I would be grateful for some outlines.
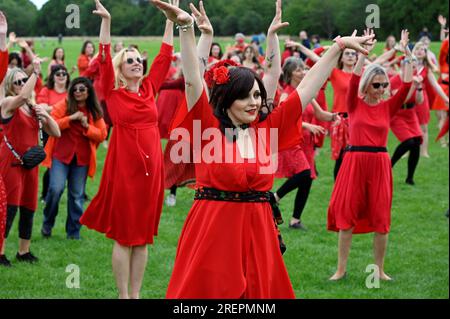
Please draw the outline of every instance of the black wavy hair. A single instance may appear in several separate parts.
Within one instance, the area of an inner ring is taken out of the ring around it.
[[[226,129],[236,129],[236,126],[232,122],[227,113],[227,111],[236,99],[244,99],[248,97],[256,81],[259,87],[262,101],[259,113],[259,120],[260,122],[266,119],[269,112],[269,108],[267,105],[267,93],[261,78],[251,69],[244,67],[229,67],[229,80],[227,83],[219,85],[215,84],[212,88],[210,98],[210,104],[212,104],[214,116],[219,120],[221,132],[229,139],[236,140],[236,135],[228,136],[229,130]],[[267,109],[267,112],[263,112],[263,109]]]
[[[88,44],[92,44],[92,45],[94,49],[94,55],[95,53],[95,46],[93,42],[89,40],[88,40],[84,42],[82,47],[81,54],[86,54],[85,51],[86,53],[86,48]]]
[[[88,92],[88,97],[86,101],[86,107],[89,113],[93,116],[94,120],[97,120],[103,117],[103,113],[92,83],[91,80],[85,77],[78,77],[73,80],[70,84],[68,93],[67,98],[67,111],[68,115],[75,114],[78,110],[78,104],[74,96],[74,87],[78,84],[83,84],[87,88]]]
[[[19,53],[15,52],[11,52],[10,54],[9,52],[8,63],[9,65],[13,59],[17,60],[17,67],[21,69],[22,69],[23,66],[22,59]]]

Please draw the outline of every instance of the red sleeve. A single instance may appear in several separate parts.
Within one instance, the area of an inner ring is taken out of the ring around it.
[[[170,127],[169,131],[181,128],[187,130],[190,136],[183,136],[182,139],[185,140],[189,139],[190,142],[193,143],[192,137],[194,136],[194,121],[196,121],[196,125],[201,124],[200,130],[195,132],[197,135],[203,131],[207,128],[215,127],[219,127],[219,123],[218,119],[214,116],[212,107],[209,103],[207,95],[205,90],[203,90],[202,94],[197,102],[192,109],[188,113],[186,97],[183,100],[178,107],[173,120]]]
[[[409,92],[412,82],[407,83],[403,82],[401,86],[395,95],[388,100],[390,111],[390,115],[391,117],[395,115],[395,114],[401,107],[406,101],[407,96]]]
[[[115,75],[111,55],[111,44],[99,44],[99,53],[97,58],[99,66],[99,70],[100,76],[101,86],[103,90],[102,95],[106,99],[108,98],[111,92],[114,88],[115,82]],[[103,53],[106,56],[103,60]]]
[[[89,62],[84,55],[80,55],[78,59],[77,64],[79,71],[80,75],[88,68],[89,64]]]
[[[181,77],[175,80],[170,80],[166,81],[161,85],[160,90],[160,91],[165,90],[171,90],[175,89],[184,91],[185,89],[184,79],[185,78]]]
[[[0,51],[0,83],[2,83],[5,76],[7,72],[8,66],[8,61],[9,57],[8,52],[7,50],[3,51]]]
[[[440,51],[439,58],[439,63],[441,70],[445,69],[445,65],[448,65],[448,57],[449,41],[447,38],[442,44]]]
[[[318,47],[320,48],[317,48],[313,50],[315,54],[317,54],[319,56],[326,50],[322,47]],[[315,62],[308,58],[305,60],[305,64],[310,67],[312,67],[315,63]]]
[[[99,71],[99,61],[98,59],[94,59],[89,65],[89,67],[83,72],[82,76],[86,77],[93,80]]]
[[[351,78],[350,80],[349,87],[347,93],[346,101],[349,113],[350,112],[352,112],[356,107],[358,103],[358,98],[359,84],[361,77],[353,73]]]
[[[158,92],[161,86],[165,80],[168,72],[170,68],[172,60],[173,46],[167,44],[163,42],[161,46],[159,54],[157,55],[152,64],[148,75],[145,77],[144,82],[148,81],[152,84],[153,92]]]
[[[289,96],[289,97],[278,106],[273,111],[262,124],[268,128],[278,128],[278,150],[283,150],[291,147],[300,144],[302,139],[302,132],[301,128],[302,124],[302,105],[297,90],[294,90]]]
[[[36,98],[36,102],[39,104],[49,104],[49,92],[47,87],[44,87],[39,93]]]

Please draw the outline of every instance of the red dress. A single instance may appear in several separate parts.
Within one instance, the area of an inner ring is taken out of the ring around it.
[[[225,298],[295,298],[279,247],[270,204],[266,202],[260,203],[195,200],[186,220],[179,240],[173,273],[168,287],[167,298]],[[236,144],[227,140],[221,133],[217,135],[215,145],[224,150],[219,156],[221,163],[207,163],[197,156],[196,175],[198,187],[211,187],[221,190],[242,192],[251,190],[268,191],[273,187],[273,167],[269,164],[271,155],[269,128],[278,128],[278,148],[282,150],[299,144],[301,140],[301,103],[298,95],[295,91],[281,106],[276,108],[263,122],[253,122],[250,129],[253,142],[259,138],[263,141],[255,152],[258,160],[246,161],[241,159]],[[210,127],[217,133],[219,121],[214,117],[205,92],[188,114],[185,104],[181,107],[173,126],[183,128],[189,132],[191,137],[194,131],[194,120],[201,120],[200,134]],[[193,144],[195,154],[207,151],[205,147],[211,144],[210,140],[198,142],[198,135]],[[225,162],[223,154],[228,151],[242,162]],[[264,132],[258,131],[260,127]]]
[[[422,137],[422,132],[417,116],[416,112],[413,107],[408,109],[401,109],[397,111],[390,121],[390,127],[392,131],[399,141],[402,142],[415,137]],[[391,90],[396,90],[400,88],[402,83],[400,76],[400,74],[390,79],[391,85]],[[416,92],[415,89],[411,97],[407,102],[409,104],[415,104],[415,98]]]
[[[22,167],[19,163],[2,139],[0,146],[0,174],[6,187],[7,205],[24,207],[34,212],[37,207],[38,185],[38,167],[29,170]],[[35,117],[29,116],[20,108],[15,111],[12,118],[7,124],[3,124],[3,130],[9,141],[19,155],[23,155],[29,148],[38,144],[38,122]]]
[[[311,169],[310,164],[302,147],[304,140],[300,141],[302,142],[288,149],[278,152],[278,168],[275,174],[275,178],[290,178],[296,174]],[[296,90],[293,86],[287,85],[284,90],[282,94],[290,94]],[[298,129],[302,131],[302,137],[304,137],[305,133],[301,127]]]
[[[144,78],[138,93],[131,92],[124,88],[114,89],[114,73],[110,51],[110,45],[100,45],[99,58],[104,52],[106,57],[100,66],[100,78],[103,84],[104,96],[114,128],[110,141],[98,193],[94,198],[80,220],[81,224],[105,234],[124,246],[139,246],[153,243],[153,237],[157,235],[164,193],[164,174],[163,161],[157,119],[158,114],[155,103],[155,95],[165,78],[171,63],[172,53],[172,46],[163,43],[159,55],[155,58],[148,76]]]
[[[328,223],[327,228],[332,231],[347,230],[354,227],[353,234],[372,232],[386,233],[390,231],[392,197],[392,176],[391,161],[387,152],[372,153],[368,152],[345,152],[342,165],[334,187],[328,211]],[[350,117],[350,137],[349,144],[355,146],[386,147],[388,135],[390,119],[400,108],[405,100],[412,83],[404,83],[397,93],[390,99],[375,105],[369,105],[357,96],[360,77],[355,75],[351,79],[348,95],[348,102]]]
[[[428,75],[428,68],[424,67],[419,73],[424,79],[423,84],[423,103],[417,104],[414,108],[416,112],[420,125],[427,125],[430,120],[430,100],[434,99],[435,95],[434,94],[433,88],[430,88],[430,85],[427,79]]]
[[[62,93],[58,93],[53,89],[49,89],[45,86],[40,92],[36,99],[36,102],[40,104],[43,103],[52,106],[59,102],[63,100],[67,97],[67,91]]]
[[[347,103],[346,98],[348,90],[350,80],[352,73],[348,73],[341,70],[335,68],[332,72],[330,79],[333,89],[334,94],[333,101],[333,105],[332,112],[347,113]],[[347,146],[349,137],[349,127],[348,118],[341,117],[341,121],[339,125],[332,126],[331,131],[331,141],[332,159],[337,160],[342,150]]]
[[[1,174],[0,175],[0,247],[2,247],[3,243],[5,230],[6,226],[6,193],[3,181]],[[7,71],[8,65],[8,50],[4,51],[0,51],[0,83],[2,83]],[[0,125],[0,145],[3,138],[2,128]]]
[[[91,59],[90,57],[84,54],[82,54],[78,57],[77,64],[78,70],[79,72],[79,76],[85,76],[85,73],[88,69]]]
[[[441,48],[439,56],[440,76],[438,82],[441,87],[444,91],[448,98],[449,94],[449,65],[448,61],[449,45],[449,40],[448,38],[443,41]],[[449,110],[443,99],[438,95],[432,105],[432,110]]]

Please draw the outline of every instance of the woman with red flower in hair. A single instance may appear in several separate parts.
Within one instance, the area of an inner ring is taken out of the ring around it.
[[[270,190],[273,185],[273,167],[271,159],[278,149],[282,150],[299,143],[301,139],[302,105],[307,105],[317,93],[331,71],[332,65],[337,62],[339,52],[347,46],[363,50],[360,45],[370,40],[372,36],[337,38],[337,42],[311,70],[300,85],[283,103],[271,112],[266,100],[274,98],[281,70],[280,55],[277,31],[286,25],[281,18],[281,0],[277,0],[276,15],[268,31],[267,68],[263,82],[251,69],[243,67],[218,68],[213,76],[214,84],[208,99],[198,67],[198,61],[192,17],[182,10],[159,0],[151,0],[168,18],[180,25],[181,50],[186,89],[186,104],[181,106],[173,125],[179,132],[181,137],[190,141],[193,146],[197,185],[195,200],[184,225],[179,241],[174,268],[166,296],[172,298],[296,298],[282,257],[272,213]],[[197,136],[199,131],[204,137],[200,140]]]

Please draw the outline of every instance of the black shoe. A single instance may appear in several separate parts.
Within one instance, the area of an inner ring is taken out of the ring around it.
[[[9,261],[5,255],[0,255],[0,266],[9,267],[11,267],[12,266],[10,261]]]
[[[405,183],[411,185],[415,185],[415,183],[413,179],[407,178],[405,181]]]
[[[16,255],[16,259],[21,262],[35,263],[38,262],[38,258],[34,256],[31,252],[29,252],[22,255],[21,256],[18,252]]]
[[[51,231],[47,231],[43,228],[42,227],[41,232],[42,236],[45,238],[50,238],[52,235]]]
[[[300,221],[292,224],[289,224],[289,228],[298,229],[305,231],[307,231],[307,229]]]

